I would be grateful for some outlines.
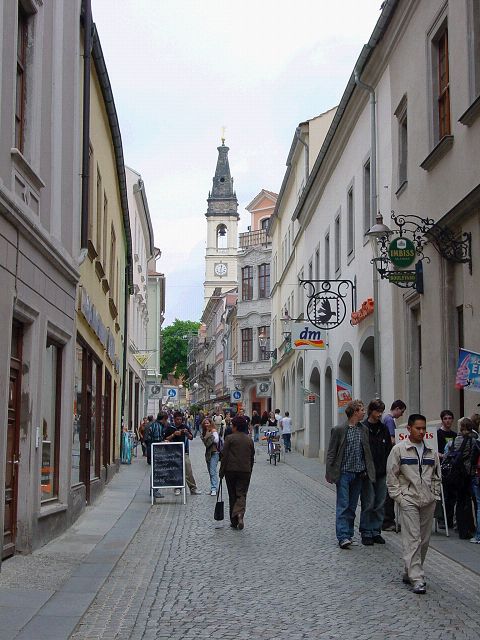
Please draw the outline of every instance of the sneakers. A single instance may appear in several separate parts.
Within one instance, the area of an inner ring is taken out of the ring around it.
[[[372,546],[374,545],[374,541],[372,537],[362,537],[362,544],[366,546]]]
[[[421,582],[414,584],[412,591],[416,594],[425,594],[426,592],[426,584],[422,582]]]
[[[350,539],[345,539],[339,542],[339,547],[342,549],[347,549],[351,546],[352,542]]]
[[[195,488],[190,491],[191,495],[201,495],[202,493],[202,491],[197,488]]]
[[[475,537],[474,537],[470,539],[469,542],[475,544],[480,544],[480,539],[478,539]]]
[[[350,539],[351,546],[359,546],[359,545],[358,541],[352,538],[353,539]]]
[[[385,544],[386,542],[384,538],[379,534],[375,536],[374,535],[372,539],[374,543],[381,544]]]
[[[396,528],[395,523],[390,523],[388,524],[384,524],[382,528],[384,532],[385,531],[392,532],[396,531]]]
[[[180,488],[176,488],[174,491],[174,494],[177,496],[181,494],[181,490]]]
[[[212,489],[210,493],[211,496],[215,496],[217,495],[217,491],[214,489]]]

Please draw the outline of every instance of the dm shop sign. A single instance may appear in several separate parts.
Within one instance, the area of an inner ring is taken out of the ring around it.
[[[398,268],[407,268],[414,262],[416,253],[414,244],[410,239],[403,237],[400,237],[393,239],[388,248],[388,256],[391,262]]]
[[[292,324],[291,342],[293,349],[324,350],[326,349],[325,338],[325,332],[319,329],[313,324],[306,322],[296,322]]]

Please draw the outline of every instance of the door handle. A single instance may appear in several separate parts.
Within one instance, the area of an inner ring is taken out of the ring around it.
[[[14,465],[18,465],[19,463],[19,459],[15,459],[12,461],[7,461],[7,463],[14,464]]]

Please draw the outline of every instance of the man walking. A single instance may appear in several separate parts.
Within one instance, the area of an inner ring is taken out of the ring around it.
[[[285,416],[281,419],[280,423],[280,427],[282,431],[282,436],[285,448],[285,452],[291,452],[291,441],[292,425],[292,421],[289,415],[289,411],[285,411]]]
[[[452,411],[446,409],[441,411],[440,416],[441,422],[440,426],[437,430],[437,437],[439,460],[443,459],[446,446],[450,442],[454,441],[458,434],[453,430],[454,416]],[[445,510],[447,518],[447,524],[449,528],[453,528],[453,523],[455,507],[457,498],[456,491],[444,483],[443,488],[445,506]],[[437,511],[438,517],[438,525],[440,529],[445,529],[445,523],[443,510],[439,504]]]
[[[362,508],[359,528],[363,545],[370,546],[374,544],[385,544],[385,539],[380,535],[384,518],[384,506],[387,493],[386,478],[386,465],[389,454],[392,448],[391,438],[388,429],[381,421],[381,417],[385,409],[385,404],[378,398],[369,403],[367,411],[367,419],[362,423],[367,427],[369,435],[369,443],[375,468],[376,477],[374,483],[367,478],[363,481],[361,496],[361,502]]]
[[[368,429],[361,422],[365,415],[364,404],[359,400],[353,400],[346,405],[345,412],[348,423],[336,427],[332,430],[326,465],[326,478],[327,482],[336,484],[337,493],[336,500],[336,536],[341,549],[348,549],[353,543],[355,513],[364,479],[369,478],[371,482],[375,482],[375,469],[370,449]]]
[[[419,414],[411,414],[408,419],[409,437],[393,447],[387,462],[387,485],[390,496],[398,503],[402,521],[402,537],[405,571],[402,581],[413,586],[413,593],[420,594],[427,593],[423,565],[428,549],[436,503],[440,498],[440,467],[438,454],[423,441],[426,431],[426,417]]]

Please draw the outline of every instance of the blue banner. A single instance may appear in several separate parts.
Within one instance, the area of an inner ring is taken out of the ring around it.
[[[480,354],[476,352],[460,349],[459,354],[455,385],[457,389],[464,389],[476,391],[480,391]]]

